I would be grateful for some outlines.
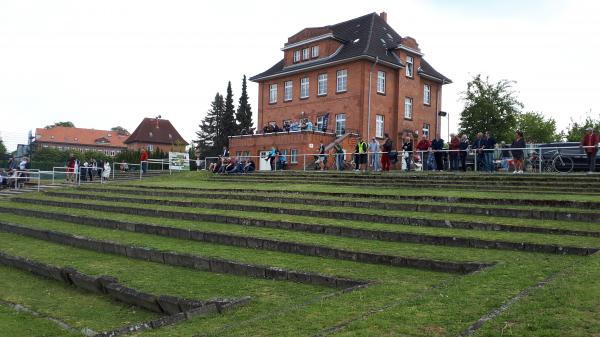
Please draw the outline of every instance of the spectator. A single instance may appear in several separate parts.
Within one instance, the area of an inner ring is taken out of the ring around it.
[[[473,144],[473,147],[476,151],[476,162],[475,164],[478,169],[483,169],[484,157],[484,153],[483,151],[485,147],[485,142],[483,138],[483,133],[479,132],[481,133],[477,133],[476,138]]]
[[[315,169],[324,170],[326,166],[327,160],[327,156],[325,153],[325,147],[323,143],[321,141],[320,143],[318,155],[316,162],[316,166]]]
[[[450,139],[449,147],[450,169],[453,171],[458,171],[459,169],[459,159],[460,141],[459,137],[455,134],[451,134],[450,136],[451,140]]]
[[[514,170],[513,174],[522,174],[523,172],[524,149],[526,146],[522,131],[517,131],[515,139],[511,145],[511,151],[515,170]]]
[[[254,172],[256,167],[256,166],[253,160],[249,159],[245,164],[243,168],[243,172],[244,174]]]
[[[267,158],[266,158],[269,163],[270,167],[270,168],[273,172],[276,168],[275,165],[275,160],[277,156],[278,152],[276,148],[274,147],[272,147],[271,151],[267,154]]]
[[[67,159],[66,168],[66,174],[67,182],[69,182],[73,183],[75,179],[77,170],[75,169],[77,160],[74,156],[73,154],[70,154],[68,161]]]
[[[404,138],[402,150],[403,148],[403,157],[404,161],[403,166],[406,165],[405,168],[406,172],[411,170],[411,165],[413,153],[413,149],[412,138],[413,137],[407,136]]]
[[[3,188],[8,187],[8,174],[4,169],[0,168],[0,188]]]
[[[227,158],[229,157],[229,150],[227,146],[223,146],[223,150],[220,155],[220,157]]]
[[[468,138],[466,134],[462,134],[459,145],[460,152],[460,156],[461,168],[465,173],[467,169],[466,163],[466,160],[470,144]]]
[[[433,152],[435,160],[435,170],[439,171],[443,171],[444,169],[443,157],[444,157],[443,149],[444,145],[444,140],[440,137],[442,136],[437,136],[431,143],[431,148]]]
[[[338,171],[343,171],[345,167],[345,154],[343,148],[338,142],[334,147],[334,148],[336,155],[336,167]]]
[[[101,172],[102,174],[101,179],[103,179],[105,181],[109,179],[110,177],[111,170],[110,163],[109,161],[105,161],[103,164],[103,167]]]
[[[309,119],[306,123],[306,130],[309,131],[313,131],[313,125],[311,121]]]
[[[9,171],[13,170],[17,170],[19,167],[19,161],[14,157],[16,156],[12,155],[8,162],[8,169]]]
[[[357,158],[356,167],[355,171],[359,171],[364,170],[362,171],[366,172],[367,156],[368,147],[366,142],[360,136],[356,145],[356,149]]]
[[[589,127],[586,128],[586,132],[581,141],[580,146],[583,147],[588,159],[588,173],[591,174],[595,172],[596,160],[596,156],[598,148],[599,142],[599,138],[598,134],[594,132],[593,128]]]
[[[380,161],[379,157],[380,145],[378,141],[377,141],[375,137],[374,136],[368,146],[368,150],[370,158],[370,165],[373,171],[376,172],[380,171]]]
[[[141,150],[140,161],[142,173],[146,175],[148,163],[148,154],[146,149],[144,148],[142,149]]]
[[[393,148],[393,143],[388,134],[386,134],[388,133],[384,134],[385,138],[385,140],[382,146],[382,153],[381,162],[382,170],[385,171],[390,171],[391,162],[390,161],[390,153],[392,152]]]
[[[418,143],[417,146],[417,152],[418,150],[422,160],[424,164],[424,170],[428,169],[427,165],[429,156],[429,152],[431,151],[431,143],[429,140],[427,135],[424,135]]]
[[[495,172],[494,154],[494,150],[496,146],[496,140],[489,131],[486,131],[484,141],[485,139],[484,146],[484,161],[485,169],[489,172]]]
[[[278,169],[281,170],[285,170],[287,167],[287,159],[285,155],[283,154],[279,154],[277,162]]]

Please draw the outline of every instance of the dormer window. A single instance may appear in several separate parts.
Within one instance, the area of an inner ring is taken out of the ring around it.
[[[310,55],[309,54],[309,48],[306,48],[302,49],[302,59],[304,60],[308,60]]]
[[[414,70],[414,60],[412,56],[407,56],[406,61],[406,76],[412,78],[413,78]]]
[[[295,52],[294,50],[293,57],[293,62],[295,63],[300,61],[300,50],[296,50]]]
[[[314,45],[311,49],[312,58],[317,58],[319,55],[319,47],[317,44],[315,47]]]

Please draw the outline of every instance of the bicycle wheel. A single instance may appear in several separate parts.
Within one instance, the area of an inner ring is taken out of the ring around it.
[[[553,165],[556,171],[563,173],[567,173],[572,171],[574,167],[574,163],[572,158],[560,156],[557,156],[553,161]]]

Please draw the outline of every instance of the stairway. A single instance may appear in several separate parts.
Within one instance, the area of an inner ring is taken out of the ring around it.
[[[356,144],[358,135],[359,134],[351,133],[346,133],[338,137],[332,142],[326,146],[325,147],[325,151],[326,153],[331,150],[338,144],[340,144],[349,138],[350,144],[353,149]]]

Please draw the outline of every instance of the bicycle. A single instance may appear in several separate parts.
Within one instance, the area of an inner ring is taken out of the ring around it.
[[[563,156],[560,152],[553,156],[552,161],[552,165],[553,169],[557,172],[564,173],[568,173],[574,170],[574,162],[572,158],[564,156]]]

